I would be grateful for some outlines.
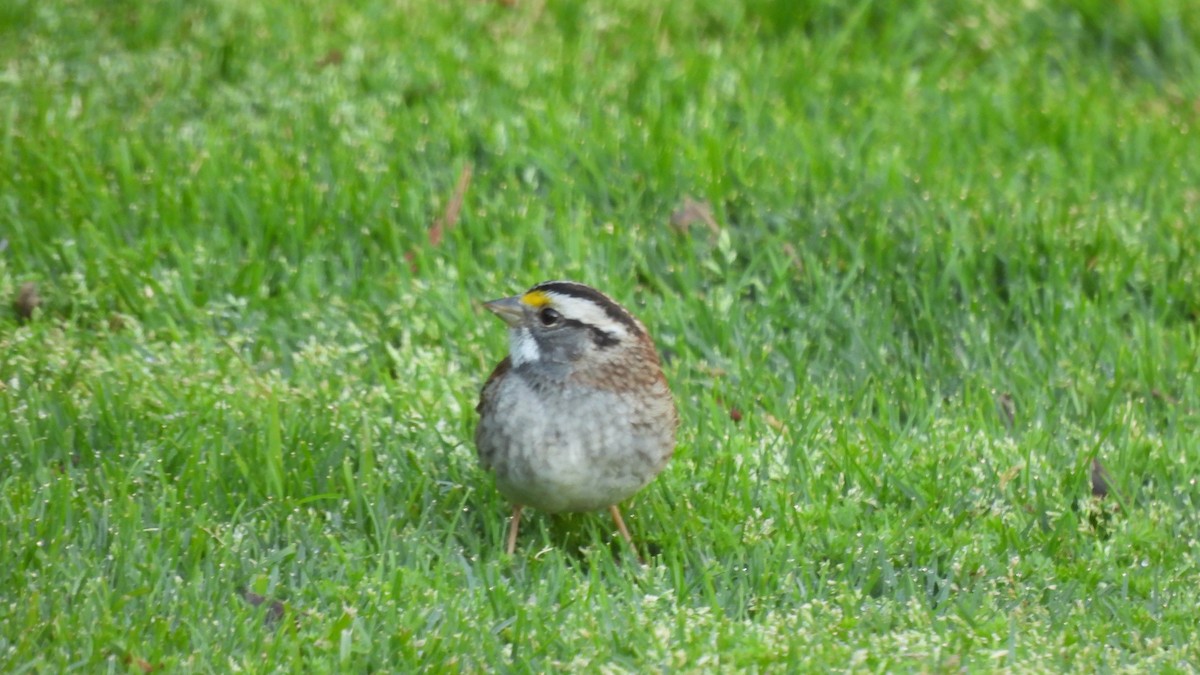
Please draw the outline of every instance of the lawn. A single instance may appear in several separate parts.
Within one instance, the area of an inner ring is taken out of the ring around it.
[[[746,671],[1194,671],[1200,657],[1200,5],[1182,0],[937,0],[908,3],[765,0],[350,2],[5,0],[0,18],[0,672],[82,672]],[[478,304],[554,277],[598,286],[634,311],[655,336],[682,414],[678,451],[665,473],[622,508],[649,565],[634,561],[605,513],[527,517],[515,557],[503,554],[508,507],[476,460],[472,439],[479,386],[507,348],[503,325]]]

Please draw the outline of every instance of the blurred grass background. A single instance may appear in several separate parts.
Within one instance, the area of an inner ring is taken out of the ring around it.
[[[761,0],[738,3],[542,2],[121,2],[8,0],[0,10],[0,441],[0,668],[9,672],[83,670],[252,671],[671,669],[1189,671],[1200,658],[1194,623],[1200,604],[1198,393],[1200,6],[1178,0],[889,3]],[[605,516],[533,517],[514,560],[501,555],[506,507],[473,457],[474,403],[480,383],[505,350],[504,330],[475,304],[553,277],[599,286],[635,311],[659,340],[684,419],[676,461],[626,509],[634,533],[657,558],[644,570],[622,559]],[[1092,496],[1093,459],[1107,467],[1108,497]]]

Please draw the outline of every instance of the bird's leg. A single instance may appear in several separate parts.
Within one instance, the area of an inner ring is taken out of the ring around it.
[[[641,564],[646,565],[645,561],[640,554],[623,520],[617,505],[614,504],[609,507],[610,513],[619,531],[630,547]]]
[[[516,542],[522,509],[522,505],[518,504],[513,504],[512,513],[507,541],[507,554],[511,556],[515,551]]]

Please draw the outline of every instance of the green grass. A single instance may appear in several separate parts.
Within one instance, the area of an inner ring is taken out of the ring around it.
[[[495,669],[970,671],[1191,671],[1200,660],[1200,440],[1200,8],[1182,0],[882,3],[833,1],[413,3],[108,2],[11,0],[0,7],[0,604],[0,671],[330,672]],[[549,278],[574,278],[602,288],[636,311],[656,336],[684,417],[676,460],[625,509],[636,539],[656,555],[646,569],[631,563],[605,514],[527,518],[516,557],[502,555],[507,506],[473,456],[474,404],[481,381],[506,348],[502,326],[476,304]],[[468,166],[472,174],[460,219],[434,247],[428,235]],[[717,227],[674,228],[671,216],[690,197],[710,205]],[[1109,468],[1112,496],[1093,502],[1088,474],[1094,457]],[[44,300],[28,322],[10,304],[29,281]],[[282,620],[242,599],[244,589],[284,603]]]

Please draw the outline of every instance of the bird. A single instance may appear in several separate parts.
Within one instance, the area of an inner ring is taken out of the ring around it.
[[[620,534],[638,559],[643,561],[617,506],[658,476],[673,456],[679,415],[651,336],[641,322],[609,296],[581,282],[555,280],[538,283],[520,295],[484,302],[483,306],[508,324],[509,353],[494,369],[481,389],[475,441],[480,464],[495,475],[496,488],[512,505],[506,548],[508,555],[514,555],[522,511],[526,506],[550,514],[608,510]]]

